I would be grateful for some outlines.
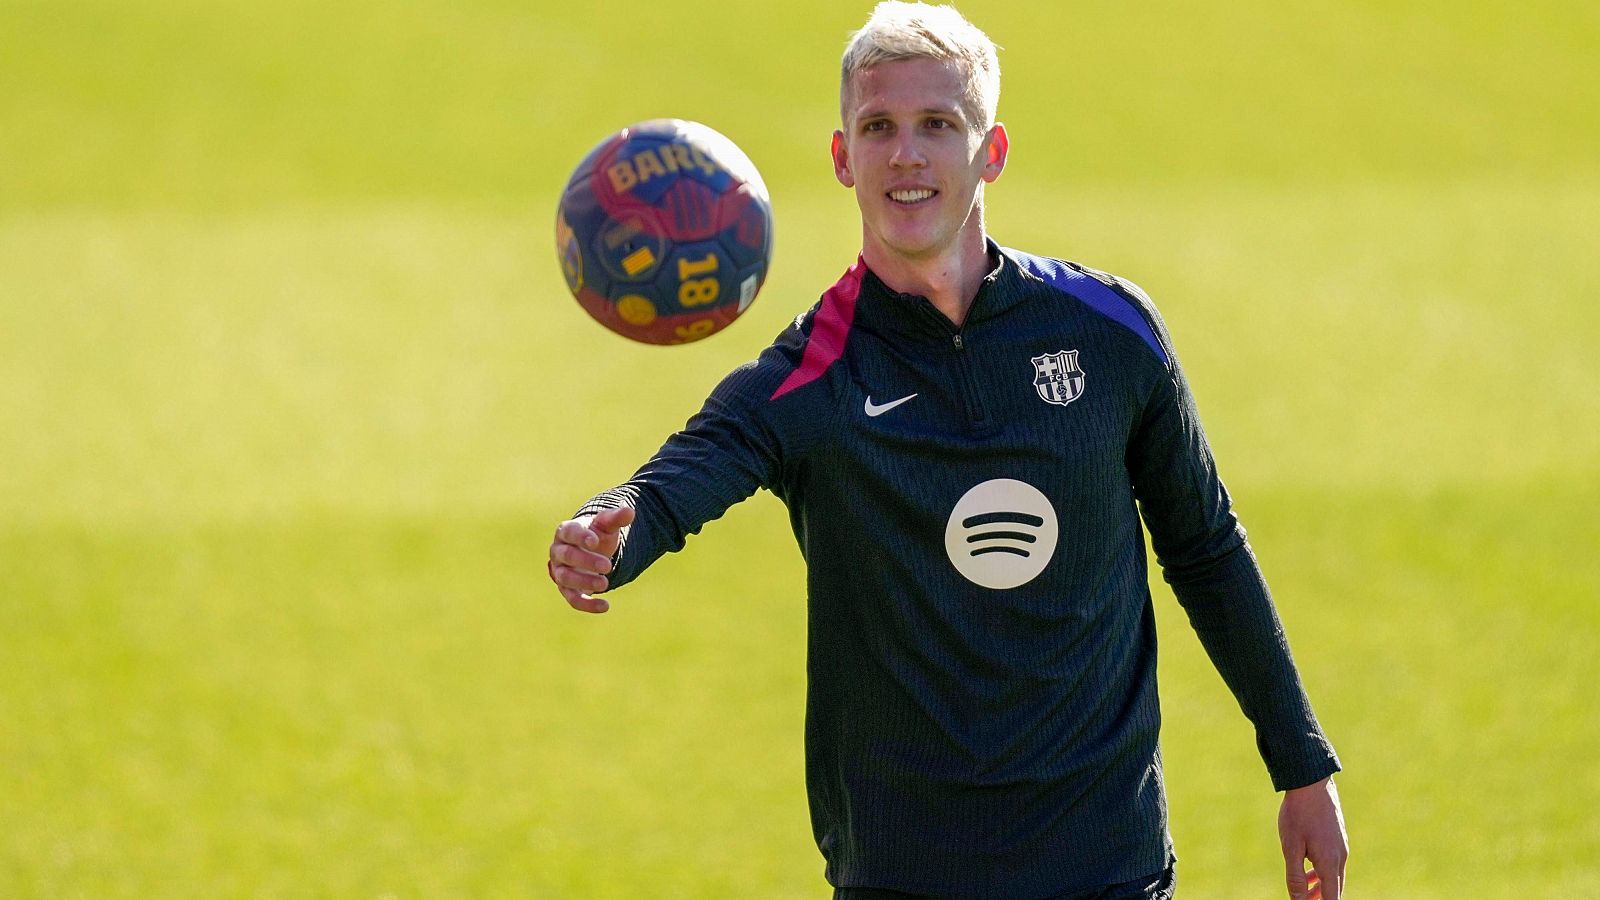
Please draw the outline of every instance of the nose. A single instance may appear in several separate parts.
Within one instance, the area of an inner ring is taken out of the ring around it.
[[[891,167],[898,169],[913,169],[925,167],[928,161],[920,148],[915,135],[903,130],[896,138],[893,151],[889,160]]]

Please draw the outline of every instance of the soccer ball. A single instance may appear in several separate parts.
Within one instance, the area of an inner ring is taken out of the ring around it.
[[[699,340],[724,328],[749,307],[767,276],[772,246],[772,219],[768,192],[754,165],[732,141],[703,124],[675,119],[656,119],[632,125],[603,140],[578,165],[561,196],[556,223],[557,252],[568,287],[585,310],[602,325],[623,336],[651,344],[678,344]]]

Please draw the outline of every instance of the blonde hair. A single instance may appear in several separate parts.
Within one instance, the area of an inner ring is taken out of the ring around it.
[[[1000,87],[1000,67],[994,42],[952,6],[885,0],[875,7],[866,23],[850,38],[841,63],[841,118],[848,116],[845,107],[854,75],[867,68],[887,62],[922,58],[955,62],[967,77],[961,105],[976,132],[982,134],[995,123]]]

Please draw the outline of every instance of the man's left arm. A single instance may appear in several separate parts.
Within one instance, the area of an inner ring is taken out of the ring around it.
[[[1146,299],[1145,309],[1168,355],[1167,376],[1153,391],[1128,449],[1127,461],[1133,488],[1163,572],[1212,661],[1255,728],[1258,748],[1277,790],[1286,792],[1279,823],[1290,893],[1296,900],[1340,897],[1347,851],[1343,823],[1331,777],[1341,766],[1312,711],[1266,583],[1221,482],[1192,397],[1160,318]],[[1303,871],[1308,858],[1321,878]]]

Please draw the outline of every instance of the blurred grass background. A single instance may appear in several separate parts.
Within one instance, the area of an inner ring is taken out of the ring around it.
[[[548,530],[593,491],[627,477],[727,369],[751,357],[851,261],[859,243],[854,204],[826,168],[840,50],[869,7],[830,3],[754,10],[741,4],[88,2],[0,0],[0,679],[0,894],[27,896],[265,895],[825,896],[801,783],[804,605],[800,566],[780,505],[764,495],[737,508],[594,618],[573,614],[543,580]],[[1022,4],[962,5],[1001,44],[1012,166],[989,194],[990,228],[1002,242],[1118,271],[1150,290],[1172,326],[1222,466],[1276,594],[1320,717],[1341,751],[1358,897],[1566,897],[1600,883],[1600,722],[1593,699],[1600,649],[1600,310],[1600,13],[1585,3]],[[761,299],[735,328],[691,349],[634,347],[594,326],[564,292],[552,249],[553,202],[571,167],[602,136],[631,121],[667,114],[703,120],[735,139],[763,169],[778,215],[776,264]],[[1168,779],[1185,898],[1279,897],[1275,801],[1244,721],[1160,586]]]

